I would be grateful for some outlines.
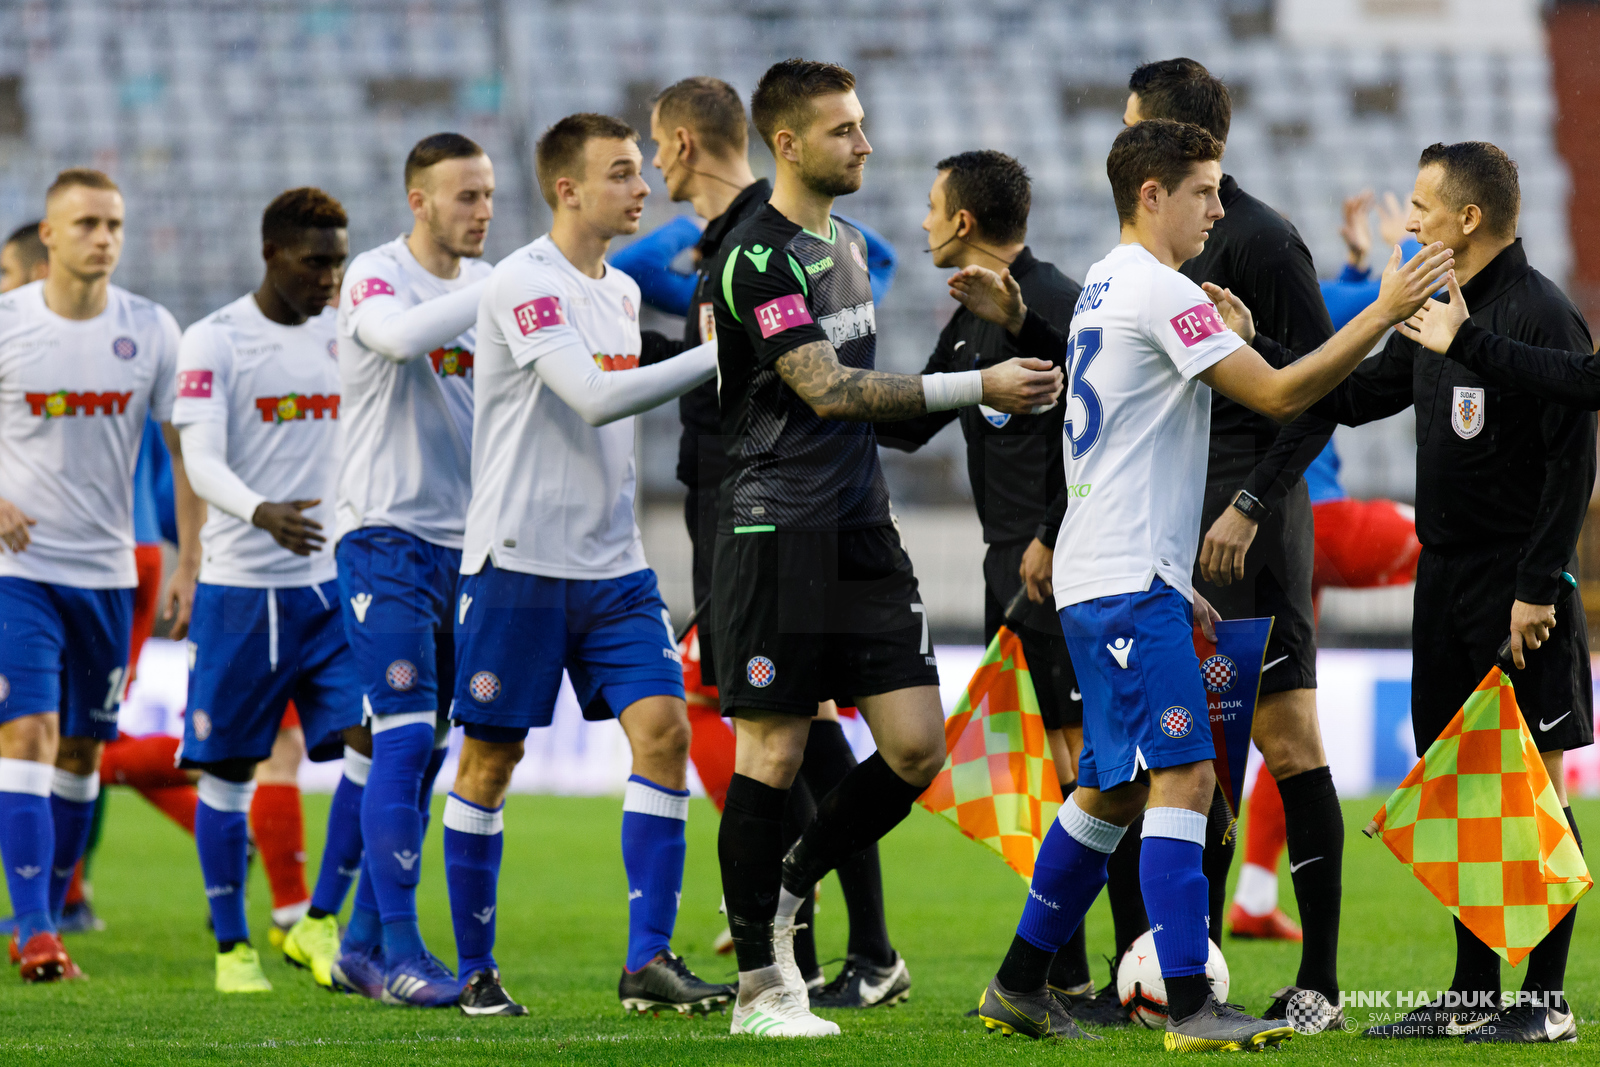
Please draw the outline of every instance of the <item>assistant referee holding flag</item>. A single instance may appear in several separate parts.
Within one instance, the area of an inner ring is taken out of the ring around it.
[[[1575,570],[1575,548],[1595,479],[1596,415],[1550,402],[1423,348],[1403,329],[1391,335],[1385,347],[1308,413],[1353,425],[1381,419],[1414,405],[1417,419],[1417,533],[1423,547],[1417,570],[1413,632],[1412,714],[1416,750],[1422,753],[1439,735],[1491,665],[1509,630],[1517,670],[1511,672],[1520,705],[1577,838],[1564,787],[1562,753],[1593,743],[1592,691],[1584,610],[1579,595],[1559,603],[1563,570]],[[1585,320],[1558,287],[1529,265],[1516,231],[1520,195],[1515,162],[1491,143],[1432,144],[1421,155],[1406,228],[1424,242],[1441,241],[1455,251],[1451,298],[1471,308],[1474,334],[1578,353],[1593,351]],[[1374,1037],[1444,1037],[1465,1034],[1468,1041],[1529,1042],[1576,1040],[1575,1022],[1561,994],[1576,912],[1574,908],[1531,953],[1521,1002],[1499,1012],[1499,956],[1456,920],[1457,964],[1449,989],[1460,997],[1417,1009],[1396,1022],[1367,1031]],[[1307,433],[1309,423],[1297,420],[1283,434]],[[1230,321],[1239,313],[1236,301],[1223,300]]]

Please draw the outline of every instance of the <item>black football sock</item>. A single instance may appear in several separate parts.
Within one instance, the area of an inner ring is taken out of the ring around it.
[[[1226,882],[1237,844],[1236,822],[1219,785],[1215,790],[1208,818],[1205,843],[1203,847],[1202,870],[1208,881],[1208,934],[1211,940],[1220,946],[1222,939],[1222,923],[1226,893]]]
[[[1014,938],[997,974],[998,983],[1007,990],[1019,994],[1031,993],[1046,985],[1048,975],[1055,953],[1032,944],[1018,934]]]
[[[812,793],[803,776],[798,776],[788,792],[783,821],[783,842],[785,852],[796,842],[815,817],[816,808]],[[797,928],[794,940],[795,959],[802,976],[809,978],[819,971],[815,942],[814,919],[814,893],[807,893],[796,916]]]
[[[1340,804],[1329,767],[1323,766],[1284,778],[1277,783],[1282,800],[1291,876],[1304,932],[1297,986],[1318,991],[1336,1005],[1339,1001],[1337,962],[1342,892],[1342,858],[1345,831]]]
[[[789,892],[800,896],[843,860],[874,844],[908,816],[911,806],[926,787],[912,785],[897,775],[878,752],[854,769],[818,805],[817,817],[783,862],[783,884]]]
[[[1087,958],[1085,925],[1080,923],[1070,939],[1058,949],[1049,971],[1049,984],[1061,989],[1072,989],[1090,981],[1089,963]],[[1063,798],[1069,798],[1076,787],[1076,781],[1062,781],[1061,786]]]
[[[1085,924],[1080,923],[1069,940],[1058,949],[1048,970],[1048,983],[1057,989],[1066,990],[1076,989],[1091,981],[1086,949]]]
[[[1168,1009],[1170,1020],[1184,1020],[1199,1010],[1204,1005],[1206,998],[1212,993],[1207,977],[1203,974],[1164,978],[1168,999]]]
[[[736,772],[730,781],[718,835],[718,852],[730,931],[741,973],[775,965],[772,937],[780,883],[780,869],[784,852],[782,822],[788,791],[772,787]]]
[[[1497,1010],[1499,1005],[1500,971],[1500,957],[1458,919],[1453,919],[1457,948],[1456,968],[1449,989],[1462,995],[1460,1010],[1484,1012]]]
[[[1143,816],[1142,812],[1129,826],[1109,859],[1107,892],[1112,913],[1116,946],[1113,967],[1119,962],[1130,945],[1150,927],[1143,900],[1140,874]]]
[[[835,868],[847,913],[849,929],[847,953],[850,957],[866,960],[879,967],[886,967],[893,963],[895,955],[887,933],[878,847],[874,844],[840,863]],[[828,720],[816,720],[811,724],[800,774],[810,787],[813,797],[825,798],[858,764],[840,723]]]
[[[1575,924],[1576,908],[1574,906],[1531,952],[1522,990],[1531,993],[1559,993],[1564,990],[1566,965]],[[1581,851],[1583,842],[1570,809],[1563,810]],[[1564,1011],[1572,1010],[1562,1001],[1555,1001],[1551,998],[1541,998],[1541,1002]]]

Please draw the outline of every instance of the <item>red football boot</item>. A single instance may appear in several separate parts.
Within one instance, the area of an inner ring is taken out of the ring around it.
[[[1265,916],[1253,916],[1236,903],[1229,909],[1228,924],[1231,936],[1235,938],[1300,942],[1304,941],[1301,929],[1282,909],[1275,909]]]
[[[18,938],[18,934],[15,930],[10,937],[8,948],[9,950],[9,959],[12,966],[17,966],[21,961],[22,956]]]
[[[57,933],[42,931],[33,935],[21,949],[20,956],[21,978],[27,982],[42,982],[62,980],[76,970]]]

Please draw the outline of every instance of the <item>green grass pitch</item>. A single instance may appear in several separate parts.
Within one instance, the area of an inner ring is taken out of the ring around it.
[[[1025,890],[1022,882],[989,853],[920,808],[882,844],[890,932],[914,973],[912,999],[900,1008],[836,1014],[843,1037],[795,1043],[728,1037],[726,1015],[693,1020],[624,1017],[615,998],[626,932],[626,888],[619,852],[620,800],[516,796],[508,802],[498,953],[507,987],[533,1009],[529,1019],[468,1020],[453,1011],[400,1009],[324,992],[273,954],[265,966],[277,989],[270,995],[221,997],[212,991],[213,945],[206,933],[199,867],[190,840],[132,793],[116,789],[95,871],[96,904],[108,930],[72,937],[68,945],[92,979],[81,983],[30,988],[0,973],[0,1062],[6,1065],[252,1063],[377,1065],[532,1062],[567,1064],[1049,1064],[1162,1056],[1159,1034],[1138,1029],[1110,1032],[1105,1041],[1068,1047],[988,1034],[962,1013],[972,1007],[1011,937]],[[1341,977],[1346,989],[1436,989],[1449,979],[1453,945],[1447,915],[1381,846],[1358,833],[1382,798],[1346,799],[1347,839]],[[1593,1062],[1600,1032],[1600,925],[1586,902],[1579,917],[1566,988],[1583,1022],[1578,1046],[1472,1050],[1455,1041],[1378,1044],[1339,1033],[1295,1038],[1281,1054],[1306,1063],[1429,1063],[1446,1061]],[[707,979],[732,980],[732,960],[710,953],[719,929],[715,814],[708,803],[695,801],[689,824],[688,867],[675,947]],[[1231,998],[1259,1011],[1272,989],[1293,980],[1297,946],[1229,941],[1223,946],[1233,975]],[[437,953],[453,966],[436,805],[420,894],[424,932]],[[820,953],[825,961],[844,953],[845,918],[836,883],[829,879],[818,918]],[[1102,898],[1090,916],[1090,940],[1097,982],[1106,971],[1094,953],[1111,951],[1111,919]],[[250,916],[258,948],[267,953],[268,892],[258,870],[252,877]],[[305,798],[312,861],[319,850],[328,797]],[[1577,804],[1580,827],[1600,827],[1600,801]],[[1508,968],[1502,985],[1521,983]]]

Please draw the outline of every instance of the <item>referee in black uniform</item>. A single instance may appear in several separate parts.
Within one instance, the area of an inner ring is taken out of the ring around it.
[[[991,640],[1004,621],[1005,610],[1023,587],[1024,556],[1036,565],[1042,558],[1045,577],[1022,617],[1011,622],[1024,648],[1064,797],[1076,786],[1076,758],[1082,742],[1082,701],[1049,587],[1049,565],[1066,502],[1062,432],[1065,405],[1059,404],[1039,415],[1009,415],[978,406],[937,412],[898,422],[877,424],[880,445],[914,452],[952,422],[959,422],[967,447],[967,467],[985,544],[985,643]],[[1016,159],[994,150],[959,153],[937,163],[924,224],[934,267],[958,269],[972,263],[995,269],[1008,268],[1022,290],[1024,302],[1066,335],[1081,286],[1049,263],[1036,258],[1025,242],[1032,186],[1026,170]],[[967,371],[991,366],[1020,354],[1007,331],[959,306],[941,333],[922,374]],[[1128,1020],[1118,1001],[1112,1019],[1088,1018],[1080,1012],[1092,989],[1082,927],[1057,954],[1048,982],[1075,1003],[1074,1016],[1093,1022]]]
[[[1318,421],[1294,449],[1272,448],[1281,430],[1275,422],[1214,393],[1207,484],[1201,527],[1205,532],[1197,560],[1195,587],[1225,619],[1272,616],[1273,620],[1252,735],[1281,791],[1293,883],[1305,933],[1296,984],[1279,989],[1263,1018],[1283,1018],[1289,1000],[1303,988],[1316,990],[1338,1005],[1337,950],[1342,885],[1343,819],[1321,740],[1316,708],[1316,648],[1311,586],[1315,528],[1303,473],[1331,436],[1332,424]],[[1296,353],[1311,352],[1334,333],[1309,251],[1292,224],[1225,175],[1219,192],[1225,215],[1214,226],[1201,254],[1182,266],[1184,276],[1229,290],[1251,309],[1258,331]],[[1124,123],[1159,117],[1195,123],[1225,143],[1231,120],[1231,100],[1224,84],[1192,59],[1179,58],[1143,65],[1133,72]],[[1210,885],[1211,937],[1220,943],[1226,875],[1234,852],[1228,813],[1219,791],[1207,840],[1205,869]]]
[[[1562,571],[1576,571],[1575,548],[1595,479],[1596,417],[1593,412],[1559,405],[1522,390],[1517,375],[1486,374],[1420,346],[1403,329],[1391,335],[1384,348],[1310,411],[1346,424],[1370,422],[1415,406],[1417,422],[1417,534],[1424,547],[1418,564],[1413,631],[1412,727],[1418,753],[1433,743],[1494,661],[1509,631],[1518,668],[1511,672],[1521,708],[1564,807],[1561,753],[1593,742],[1592,691],[1584,610],[1579,595],[1561,601]],[[1486,338],[1587,354],[1594,348],[1583,318],[1559,288],[1530,266],[1515,233],[1520,197],[1515,163],[1491,143],[1431,145],[1421,155],[1407,228],[1424,242],[1441,241],[1454,250],[1456,297],[1472,312],[1462,348]],[[1499,1004],[1499,957],[1457,920],[1457,967],[1449,988],[1459,1000],[1420,1008],[1396,1022],[1367,1031],[1381,1037],[1444,1037],[1463,1033],[1470,1040],[1521,1043],[1577,1039],[1572,1013],[1561,996],[1575,909],[1533,950],[1523,987],[1527,1001],[1492,1015]],[[1306,430],[1299,421],[1284,430],[1286,437]]]

